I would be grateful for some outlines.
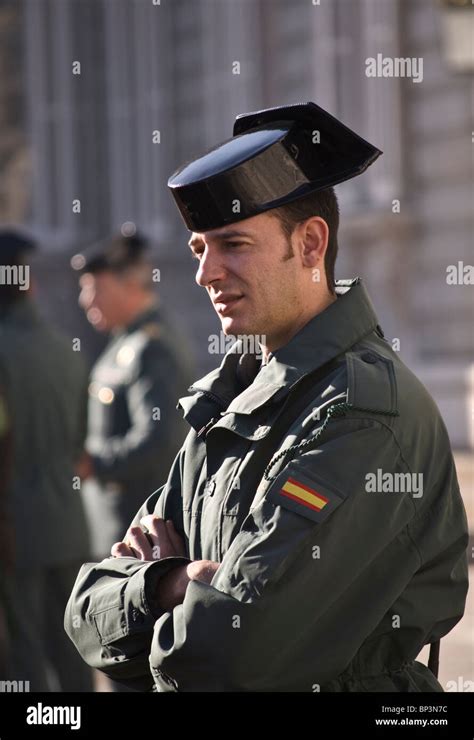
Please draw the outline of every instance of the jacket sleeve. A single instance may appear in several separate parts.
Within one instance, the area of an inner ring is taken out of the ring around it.
[[[114,558],[110,557],[98,563],[87,563],[83,565],[78,575],[66,608],[64,622],[65,630],[87,664],[101,670],[111,678],[137,690],[150,690],[153,682],[148,661],[155,618],[151,613],[144,588],[156,588],[157,581],[172,568],[191,561],[186,557],[170,557],[153,563],[140,561],[134,558]],[[150,513],[172,519],[179,532],[183,533],[181,507],[180,452],[174,462],[167,483],[150,496],[136,515],[134,522],[139,522],[140,518]]]
[[[116,481],[132,479],[138,475],[145,473],[150,466],[154,469],[157,455],[161,446],[170,447],[170,420],[177,418],[176,401],[176,371],[173,367],[170,359],[160,347],[160,342],[150,341],[141,354],[136,375],[128,387],[126,396],[128,412],[130,417],[130,428],[125,435],[105,438],[99,451],[94,450],[92,454],[95,475],[102,480],[112,479]],[[160,419],[153,418],[159,408]],[[176,447],[183,440],[176,440]]]
[[[280,472],[260,502],[258,493],[250,512],[210,585],[195,581],[189,583],[183,604],[156,620],[150,662],[155,679],[162,690],[213,691],[313,690],[340,676],[369,635],[374,631],[419,567],[421,558],[409,531],[416,507],[412,496],[372,491],[367,485],[367,473],[380,469],[392,473],[409,471],[388,426],[371,420],[343,419],[334,421],[324,444],[295,458]]]

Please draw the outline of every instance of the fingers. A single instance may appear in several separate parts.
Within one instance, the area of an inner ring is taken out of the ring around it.
[[[136,557],[140,559],[149,561],[154,559],[153,554],[152,547],[149,540],[142,529],[138,525],[130,528],[126,536],[126,543],[132,550],[136,552]]]
[[[184,542],[182,538],[178,533],[175,528],[172,520],[167,520],[166,523],[169,540],[174,548],[177,555],[185,556],[186,552]]]
[[[171,556],[175,554],[174,549],[170,541],[166,525],[164,520],[153,515],[149,515],[142,518],[141,521],[142,526],[146,527],[155,544],[153,548],[154,559],[160,559]]]
[[[141,519],[142,526],[146,527],[152,538],[156,544],[153,549],[154,555],[154,559],[160,559],[177,555],[181,555],[185,554],[184,545],[179,535],[172,524],[166,522],[161,518],[154,515],[148,515]]]
[[[173,556],[185,556],[186,552],[183,539],[176,530],[172,521],[163,519],[154,515],[149,515],[142,518],[140,522],[143,528],[136,526],[131,527],[127,532],[123,541],[115,543],[110,551],[113,557],[133,557],[145,561],[151,561]]]
[[[111,551],[111,555],[114,557],[135,557],[135,555],[130,548],[125,542],[117,542],[112,546]]]

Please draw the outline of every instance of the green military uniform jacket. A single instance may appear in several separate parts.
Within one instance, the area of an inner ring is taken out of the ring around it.
[[[72,344],[52,329],[40,319],[32,302],[26,299],[12,306],[0,319],[0,382],[10,414],[12,451],[8,481],[5,493],[9,519],[16,535],[14,558],[17,568],[63,565],[78,562],[89,556],[89,544],[84,511],[73,468],[83,448],[86,426],[87,371],[79,353],[73,351]]]
[[[89,384],[88,429],[86,447],[93,459],[94,475],[83,484],[83,497],[89,522],[94,557],[101,558],[107,556],[113,543],[122,539],[131,519],[145,498],[154,491],[158,482],[165,480],[174,458],[181,445],[186,433],[182,419],[175,407],[176,399],[189,384],[188,361],[159,309],[154,306],[139,316],[125,329],[114,334],[93,368]]]
[[[424,645],[447,634],[463,615],[467,588],[467,525],[446,429],[430,396],[383,338],[373,309],[361,281],[340,281],[338,300],[310,321],[287,345],[274,352],[263,368],[239,351],[239,343],[226,355],[220,367],[191,387],[192,395],[179,401],[191,429],[165,485],[147,500],[134,521],[149,512],[172,519],[185,540],[188,557],[222,562],[210,585],[196,581],[189,582],[184,602],[171,612],[153,612],[150,596],[159,577],[187,558],[172,558],[150,563],[124,557],[82,566],[65,615],[66,630],[87,662],[131,687],[164,691],[438,691],[442,688],[426,666],[414,660]],[[260,484],[252,473],[260,467],[259,454],[285,403],[306,375],[333,360],[315,383],[311,400],[288,429]],[[412,492],[389,491],[403,485]]]

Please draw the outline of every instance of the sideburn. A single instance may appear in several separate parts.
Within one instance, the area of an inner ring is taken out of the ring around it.
[[[292,245],[290,236],[288,236],[287,239],[287,250],[285,253],[282,258],[282,262],[286,262],[295,257],[295,254]]]

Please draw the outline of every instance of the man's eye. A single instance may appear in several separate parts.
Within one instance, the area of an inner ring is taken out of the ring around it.
[[[240,242],[234,241],[236,242],[226,242],[225,241],[224,246],[232,248],[238,247],[242,245],[243,243],[244,242]]]

